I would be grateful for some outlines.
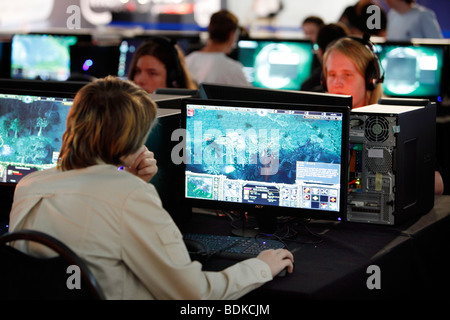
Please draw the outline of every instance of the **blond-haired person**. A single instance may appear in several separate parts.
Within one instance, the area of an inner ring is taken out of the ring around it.
[[[323,57],[323,65],[324,83],[326,90],[330,93],[351,95],[353,99],[353,104],[352,108],[356,108],[376,103],[382,95],[382,71],[379,65],[378,59],[369,46],[370,42],[366,45],[363,41],[356,38],[344,37],[335,41],[328,46]]]
[[[220,272],[204,272],[200,263],[191,260],[181,234],[171,217],[163,208],[155,187],[142,179],[149,172],[139,172],[147,167],[144,144],[156,114],[156,106],[146,91],[129,81],[111,77],[89,83],[78,92],[69,113],[58,165],[56,168],[35,172],[21,179],[17,187],[10,218],[10,230],[33,229],[48,233],[61,240],[85,260],[95,276],[108,299],[237,299],[268,281],[286,267],[292,272],[294,256],[287,250],[264,250],[258,257],[240,262]],[[40,255],[49,255],[38,247],[16,242],[16,246],[25,252]],[[124,165],[128,170],[119,170]]]

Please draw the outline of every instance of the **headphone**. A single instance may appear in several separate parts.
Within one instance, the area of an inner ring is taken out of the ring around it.
[[[184,73],[181,62],[179,58],[178,51],[176,47],[176,42],[169,38],[162,36],[152,36],[145,41],[148,42],[152,41],[167,49],[170,54],[169,62],[168,60],[169,65],[166,65],[166,69],[167,75],[166,84],[168,88],[186,88]]]
[[[384,72],[380,63],[379,59],[374,50],[374,44],[370,40],[370,34],[364,34],[363,38],[357,37],[352,37],[348,36],[343,38],[351,39],[360,43],[371,52],[372,57],[367,66],[364,77],[365,79],[365,84],[366,90],[373,91],[379,83],[383,83],[384,79]],[[325,91],[327,91],[326,80],[322,72],[322,77],[321,82],[323,87]]]

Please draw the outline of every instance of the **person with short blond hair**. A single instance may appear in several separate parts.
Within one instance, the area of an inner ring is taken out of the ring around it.
[[[58,167],[32,173],[23,178],[17,185],[10,217],[10,230],[31,229],[50,234],[67,245],[85,261],[97,280],[107,299],[236,299],[269,281],[285,268],[293,272],[293,254],[284,249],[263,251],[257,257],[239,262],[221,271],[211,272],[202,271],[202,265],[196,261],[192,261],[180,231],[170,215],[163,207],[159,196],[154,186],[146,181],[155,173],[156,164],[143,145],[155,118],[156,106],[146,91],[130,81],[112,77],[95,81],[83,87],[77,94],[68,116]],[[43,256],[55,255],[38,245],[30,245],[22,241],[16,241],[14,246],[25,253]]]

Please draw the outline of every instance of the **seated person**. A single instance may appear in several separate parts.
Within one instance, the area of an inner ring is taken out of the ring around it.
[[[21,179],[17,186],[10,217],[10,231],[32,229],[51,234],[66,244],[84,260],[95,276],[108,299],[236,299],[267,282],[287,267],[290,273],[293,269],[293,255],[287,250],[265,250],[256,257],[239,262],[219,272],[204,272],[199,262],[191,261],[181,233],[169,214],[163,208],[155,187],[147,182],[155,172],[156,163],[152,162],[144,145],[156,115],[156,105],[145,91],[129,81],[109,76],[87,84],[77,94],[67,119],[67,128],[63,136],[63,142],[57,167],[32,173]],[[44,250],[42,246],[17,241],[14,245],[25,253],[47,256],[55,254]]]
[[[186,56],[186,64],[190,73],[198,84],[205,82],[219,84],[241,86],[248,86],[252,85],[248,81],[243,71],[243,65],[239,62],[227,56],[232,50],[236,43],[238,36],[238,21],[237,17],[227,10],[223,10],[214,13],[211,17],[208,29],[208,40],[206,44],[202,49],[192,52]]]
[[[335,40],[348,35],[348,33],[345,27],[339,24],[331,23],[321,27],[317,35],[315,45],[318,47],[315,51],[315,57],[317,57],[318,65],[312,70],[311,74],[302,84],[300,90],[305,91],[309,91],[322,92],[323,90],[321,81],[322,73],[322,65],[323,55],[328,45]]]
[[[338,40],[329,45],[325,53],[323,64],[324,82],[324,86],[329,93],[351,95],[353,99],[353,104],[352,108],[356,108],[377,103],[382,94],[382,90],[381,86],[382,78],[381,70],[377,69],[378,59],[369,47],[365,45],[361,42],[351,38],[347,37]],[[442,194],[444,190],[443,180],[438,168],[435,172],[435,194]]]
[[[184,55],[181,49],[169,39],[162,37],[153,37],[148,40],[139,46],[134,55],[131,64],[128,79],[134,82],[144,89],[149,93],[154,93],[157,88],[174,88],[197,89],[196,83],[194,82],[185,66]]]
[[[338,21],[340,23],[344,24],[349,31],[349,35],[360,36],[367,34],[374,36],[384,37],[386,34],[387,16],[385,11],[372,0],[359,0],[353,5],[347,6]]]
[[[313,44],[317,41],[317,37],[320,29],[325,25],[323,19],[317,16],[308,16],[302,21],[302,25],[301,26],[304,33],[305,38],[310,40]]]
[[[415,0],[387,0],[386,2],[390,8],[387,15],[387,27],[386,36],[387,40],[396,41],[409,41],[413,38],[443,38],[442,32],[438,21],[435,12],[421,5],[417,4]]]
[[[351,95],[353,99],[353,104],[352,108],[356,108],[376,103],[382,97],[382,88],[381,84],[383,77],[377,56],[369,47],[370,43],[364,44],[362,38],[359,42],[357,38],[345,37],[332,42],[328,47],[323,58],[323,84],[327,92],[335,94],[342,94]]]

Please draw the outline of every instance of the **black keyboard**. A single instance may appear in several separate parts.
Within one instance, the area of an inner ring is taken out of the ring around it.
[[[206,234],[185,234],[183,235],[185,242],[186,240],[200,243],[203,247],[207,248],[206,254],[211,257],[212,256],[238,260],[243,260],[256,257],[261,251],[268,249],[274,249],[285,248],[285,244],[280,241],[271,239],[255,238],[232,236],[226,236]]]

